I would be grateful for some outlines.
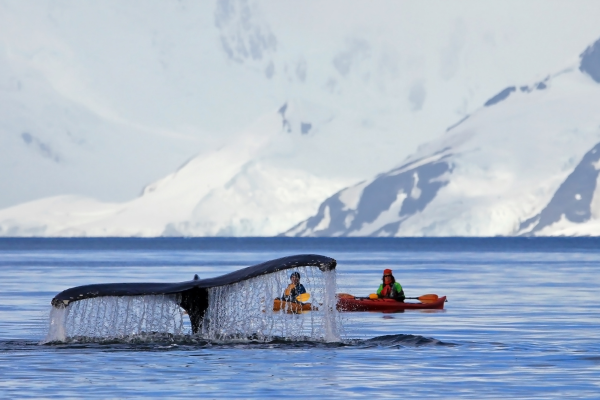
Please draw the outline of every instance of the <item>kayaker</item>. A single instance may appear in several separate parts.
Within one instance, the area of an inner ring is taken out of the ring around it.
[[[405,297],[402,287],[395,279],[393,275],[393,271],[390,269],[385,269],[383,273],[382,283],[377,290],[377,294],[379,298],[392,298],[398,301],[403,302]]]
[[[283,296],[282,294],[281,300],[286,301],[297,302],[296,297],[301,294],[306,293],[306,289],[304,287],[300,282],[300,273],[294,271],[290,276],[291,282],[285,290]]]

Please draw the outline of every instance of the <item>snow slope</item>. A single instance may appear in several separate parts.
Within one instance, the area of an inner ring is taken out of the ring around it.
[[[294,141],[303,139],[305,135],[294,131],[299,127],[295,122],[309,106],[301,106],[296,103],[289,103],[264,117],[221,148],[192,158],[175,172],[145,187],[141,196],[127,202],[106,203],[82,196],[60,196],[38,200],[0,210],[0,236],[243,236],[274,235],[310,214],[323,198],[348,183],[315,177],[301,170],[279,168],[270,161],[286,155],[286,150],[294,148]],[[319,129],[319,119],[306,119],[314,129]]]
[[[301,134],[304,125],[305,138],[282,150],[288,155],[270,160],[273,169],[297,170],[321,180],[338,182],[329,187],[328,192],[339,189],[338,183],[364,179],[391,166],[483,102],[488,94],[560,63],[576,48],[583,47],[599,34],[596,16],[600,13],[599,2],[507,1],[489,2],[467,1],[379,1],[376,6],[361,1],[295,2],[236,0],[202,1],[150,1],[0,0],[0,188],[0,209],[49,196],[66,195],[92,197],[100,201],[125,202],[137,197],[144,186],[172,172],[186,160],[200,154],[209,155],[232,140],[254,121],[293,100],[309,105],[302,113],[322,122],[318,130],[306,121],[292,121]]]
[[[321,204],[317,213],[285,233],[290,236],[484,236],[507,235],[600,235],[600,187],[597,183],[600,167],[600,39],[586,49],[577,62],[541,80],[508,87],[488,100],[484,106],[465,119],[440,138],[423,146],[401,166],[336,193]]]

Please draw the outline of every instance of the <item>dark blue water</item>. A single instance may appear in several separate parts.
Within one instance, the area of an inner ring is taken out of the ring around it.
[[[0,398],[252,398],[377,396],[395,398],[600,398],[600,307],[599,284],[600,240],[595,238],[383,239],[326,239],[253,238],[247,239],[0,239]],[[444,311],[409,311],[402,313],[346,313],[343,317],[343,335],[339,342],[274,340],[268,341],[211,342],[194,336],[148,340],[114,340],[85,343],[40,344],[47,332],[51,297],[69,287],[92,283],[156,281],[173,282],[189,280],[196,273],[205,279],[282,256],[302,253],[318,253],[337,259],[338,291],[364,296],[376,290],[383,268],[391,268],[409,296],[433,293],[449,296]]]

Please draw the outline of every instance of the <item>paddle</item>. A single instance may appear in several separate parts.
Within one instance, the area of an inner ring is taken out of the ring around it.
[[[428,294],[417,297],[406,297],[406,299],[417,299],[424,303],[430,303],[435,302],[439,299],[438,295],[434,294]]]
[[[428,294],[417,297],[407,297],[404,299],[415,299],[419,300],[423,303],[432,303],[438,300],[438,295],[434,294]],[[377,299],[380,297],[376,294],[370,294],[368,299]]]
[[[305,302],[310,299],[310,294],[308,293],[304,293],[299,295],[293,300],[296,301],[301,302]],[[281,301],[288,301],[284,299],[288,297],[283,297],[282,296]],[[276,300],[280,300],[278,297]]]
[[[301,302],[305,302],[310,298],[310,294],[308,293],[305,293],[298,295],[296,298],[297,301]]]

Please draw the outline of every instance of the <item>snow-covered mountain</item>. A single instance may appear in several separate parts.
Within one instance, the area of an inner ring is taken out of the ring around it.
[[[440,138],[424,146],[399,167],[340,191],[323,202],[317,213],[285,233],[290,236],[484,236],[507,235],[600,235],[600,186],[598,182],[600,167],[600,39],[582,53],[577,63],[548,76],[542,80],[508,87],[485,102],[484,106],[461,121]]]
[[[531,78],[554,88],[558,76],[547,82],[543,74],[598,36],[599,3],[549,4],[544,1],[454,2],[380,1],[376,8],[370,2],[293,2],[238,0],[156,2],[20,0],[0,0],[0,209],[0,235],[55,236],[275,235],[309,217],[323,200],[346,186],[388,169],[456,121],[472,115],[452,132],[476,121],[474,110],[499,88]],[[526,92],[502,92],[511,99]],[[541,91],[528,84],[531,97]],[[438,174],[441,163],[428,173]]]
[[[336,111],[325,106],[294,100],[286,102],[220,148],[192,158],[174,173],[145,187],[141,196],[129,202],[104,203],[84,197],[62,196],[39,200],[0,210],[0,236],[228,236],[273,235],[285,231],[286,236],[426,236],[563,235],[600,234],[600,190],[597,186],[600,159],[600,39],[584,51],[575,63],[541,80],[508,87],[486,101],[482,107],[457,123],[438,139],[423,146],[401,166],[330,195],[348,183],[316,176],[301,168],[282,167],[281,159],[287,159],[336,119]],[[307,162],[318,162],[327,156],[327,151],[316,147]],[[318,213],[287,230],[318,207]]]
[[[319,130],[331,117],[322,110],[306,115],[316,106],[294,102],[286,103],[261,119],[221,148],[192,158],[175,172],[145,187],[141,196],[127,202],[107,203],[80,196],[60,196],[37,200],[0,210],[0,236],[245,236],[276,235],[311,213],[323,199],[350,182],[335,181],[310,174],[301,169],[288,168],[284,169],[277,165],[277,160],[288,155],[310,132]]]
[[[218,149],[228,145],[259,118],[295,100],[308,105],[303,113],[322,122],[318,130],[296,121],[302,138],[294,142],[294,148],[278,149],[287,156],[270,159],[273,170],[295,170],[332,183],[327,192],[339,190],[341,182],[359,181],[387,169],[483,102],[489,93],[516,81],[522,81],[561,62],[576,48],[583,47],[599,34],[596,16],[600,13],[600,3],[551,3],[543,1],[453,2],[422,2],[387,0],[376,3],[332,0],[325,2],[293,2],[238,0],[191,1],[148,1],[0,0],[0,208],[56,195],[87,196],[103,202],[126,202],[138,196],[143,187],[177,169],[186,160],[201,154],[209,157]]]

